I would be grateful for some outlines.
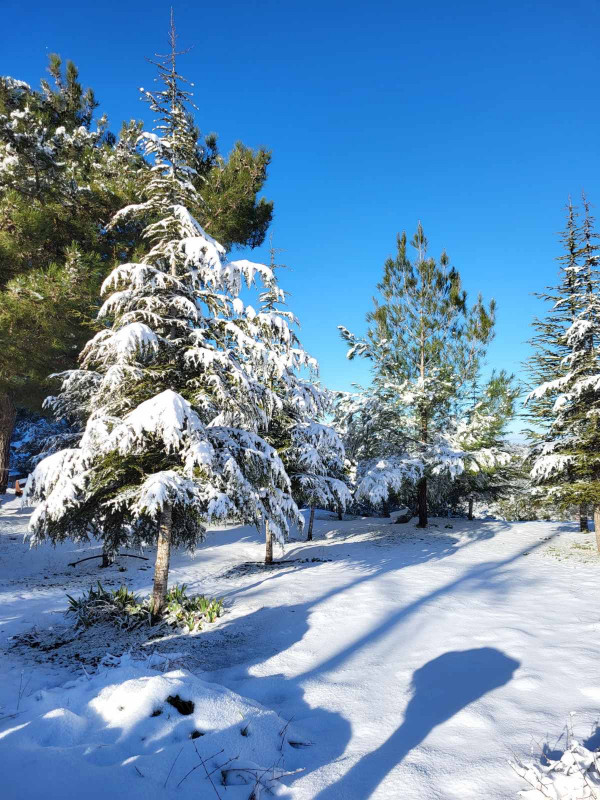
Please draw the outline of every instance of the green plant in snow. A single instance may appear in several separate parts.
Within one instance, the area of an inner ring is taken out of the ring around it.
[[[151,598],[140,599],[124,585],[115,590],[108,591],[98,582],[96,587],[91,586],[89,592],[78,598],[67,595],[69,602],[67,612],[76,616],[76,627],[89,627],[96,624],[111,623],[124,630],[131,630],[146,622],[152,625]],[[187,596],[186,585],[176,585],[169,590],[163,616],[157,623],[180,627],[190,632],[200,631],[204,620],[213,623],[223,612],[223,600],[210,599],[203,595]]]
[[[76,627],[89,627],[96,624],[111,623],[122,629],[131,630],[150,618],[149,609],[142,604],[137,597],[124,586],[112,591],[107,591],[98,580],[97,588],[91,587],[88,593],[79,598],[75,598],[67,594],[69,605],[67,612],[76,615]]]

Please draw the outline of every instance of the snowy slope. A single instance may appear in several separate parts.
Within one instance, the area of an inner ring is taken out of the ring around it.
[[[589,539],[569,524],[441,520],[427,532],[377,519],[336,521],[324,513],[315,522],[315,542],[290,542],[285,557],[296,561],[268,570],[258,566],[264,548],[258,533],[245,527],[213,532],[194,554],[179,553],[174,557],[171,581],[186,582],[191,590],[224,597],[227,614],[196,637],[173,636],[136,645],[139,652],[172,654],[169,672],[227,687],[244,714],[250,703],[259,717],[272,720],[253,761],[271,767],[276,752],[283,753],[283,796],[299,800],[362,800],[368,798],[414,800],[507,800],[526,787],[508,765],[510,757],[526,758],[547,743],[550,750],[564,750],[564,729],[571,713],[576,736],[585,742],[600,715],[599,615],[595,601],[600,584],[598,561],[591,551],[580,557]],[[68,543],[55,550],[42,548],[32,554],[15,534],[27,522],[11,501],[0,516],[0,615],[5,651],[0,669],[0,716],[14,712],[20,695],[20,710],[33,727],[43,726],[32,710],[38,690],[93,672],[93,656],[122,652],[118,637],[81,640],[52,650],[22,647],[6,639],[38,626],[39,640],[47,647],[49,624],[64,639],[64,591],[78,594],[97,578],[148,592],[152,575],[145,562],[126,560],[103,572],[93,561],[71,569],[66,563],[84,555]],[[42,747],[17,718],[0,721],[0,767],[30,757]],[[98,722],[75,742],[54,746],[53,760],[71,770],[82,769],[82,746],[96,747],[104,734]],[[147,786],[130,764],[95,764],[91,783],[105,775],[106,787],[123,772]],[[71,709],[65,705],[65,690],[60,689],[54,706],[88,718],[83,693]],[[294,746],[277,744],[279,720],[292,720]],[[216,796],[199,769],[187,782],[204,797]],[[51,787],[45,786],[44,797],[77,797]],[[167,740],[169,766],[182,744]],[[22,785],[15,775],[10,800],[27,784],[22,772]],[[170,797],[156,776],[154,797]],[[185,755],[192,757],[193,742],[184,739]],[[223,797],[236,797],[231,789],[218,788]],[[134,668],[154,675],[147,662]],[[129,751],[144,760],[140,745]]]

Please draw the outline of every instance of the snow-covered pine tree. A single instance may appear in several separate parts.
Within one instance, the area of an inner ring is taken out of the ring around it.
[[[278,453],[259,435],[282,404],[272,384],[274,376],[285,382],[292,367],[300,368],[309,362],[305,352],[294,347],[286,319],[257,313],[238,297],[244,280],[250,285],[258,273],[272,290],[276,289],[271,269],[244,260],[226,262],[224,249],[204,231],[187,209],[199,201],[190,173],[197,143],[186,106],[190,97],[176,68],[175,30],[171,26],[171,53],[156,62],[162,89],[143,93],[159,120],[154,133],[143,133],[140,138],[146,156],[154,163],[146,201],[121,209],[110,223],[113,228],[135,218],[150,219],[143,232],[146,252],[138,261],[117,266],[103,283],[106,299],[98,315],[106,325],[83,349],[81,369],[64,374],[62,394],[52,402],[59,412],[79,413],[88,420],[79,446],[61,451],[42,461],[28,480],[27,497],[40,501],[31,519],[32,540],[101,537],[105,550],[156,542],[153,612],[161,612],[166,592],[171,545],[193,546],[208,522],[234,518],[259,525],[265,519],[276,538],[284,539],[290,521],[303,522],[291,495],[289,479]]]
[[[292,425],[289,431],[290,444],[282,457],[292,484],[292,493],[297,505],[307,505],[310,509],[310,517],[307,538],[312,539],[315,508],[330,509],[342,513],[351,501],[351,495],[344,478],[344,466],[345,456],[343,443],[336,431],[331,426],[309,419],[305,419]]]
[[[311,509],[308,538],[312,538],[312,527],[315,506],[343,512],[352,498],[344,479],[344,448],[340,437],[333,428],[322,421],[331,406],[331,395],[312,380],[303,379],[297,368],[304,363],[309,369],[309,377],[316,378],[317,364],[314,359],[306,360],[297,335],[298,320],[286,306],[286,293],[274,282],[260,297],[261,303],[259,317],[274,329],[289,327],[291,342],[271,341],[271,348],[279,353],[280,359],[285,360],[287,351],[299,353],[296,362],[291,361],[284,373],[271,375],[270,385],[279,398],[279,407],[271,419],[265,438],[278,450],[291,481],[293,498],[298,505],[308,505]],[[272,562],[272,544],[268,528],[266,534],[266,563]],[[282,265],[275,264],[276,250],[271,244],[271,257],[270,264],[273,276]]]
[[[348,359],[358,355],[371,359],[373,366],[373,382],[365,396],[354,402],[356,407],[376,406],[382,427],[376,434],[384,446],[358,465],[356,497],[382,505],[390,498],[407,492],[407,487],[416,485],[416,504],[421,528],[427,525],[428,480],[439,475],[455,476],[464,472],[466,454],[456,446],[456,428],[450,423],[458,421],[468,400],[468,391],[477,377],[482,356],[493,334],[494,301],[487,308],[480,297],[469,309],[458,271],[449,267],[448,256],[444,252],[439,261],[427,256],[427,241],[420,223],[411,244],[418,253],[414,263],[408,258],[406,233],[397,237],[397,257],[386,260],[383,278],[378,287],[384,302],[374,301],[376,308],[366,316],[370,326],[363,342],[340,325],[341,337],[349,344]],[[342,428],[355,423],[341,419]]]
[[[93,311],[97,306],[100,286],[116,244],[104,227],[116,210],[136,194],[135,178],[127,186],[122,176],[136,176],[133,166],[141,161],[141,156],[125,148],[106,132],[106,118],[99,118],[95,129],[90,128],[96,103],[92,91],[82,89],[75,66],[68,61],[64,71],[59,57],[51,54],[49,70],[55,82],[55,89],[42,80],[42,92],[33,91],[26,83],[0,76],[0,282],[0,417],[0,475],[8,476],[3,443],[10,441],[16,408],[39,409],[48,387],[44,385],[49,371],[57,372],[75,366],[78,353],[89,336]],[[6,478],[0,480],[0,493],[6,490]]]
[[[83,345],[89,337],[103,281],[117,256],[123,262],[134,258],[133,251],[148,220],[139,216],[108,231],[107,224],[118,209],[145,197],[146,184],[152,176],[152,164],[145,160],[137,145],[142,123],[132,121],[124,124],[118,137],[108,130],[106,118],[101,116],[94,131],[93,116],[98,106],[92,90],[82,88],[75,65],[51,53],[49,67],[50,79],[41,81],[41,92],[14,78],[0,76],[0,340],[4,343],[0,355],[0,477],[0,494],[8,474],[6,455],[17,408],[38,411],[46,393],[47,372],[57,373],[74,366]],[[189,209],[207,232],[227,245],[258,246],[262,241],[272,215],[273,204],[257,197],[265,181],[271,153],[262,148],[255,151],[238,142],[226,159],[219,155],[215,133],[204,137],[194,128],[197,143],[189,175],[197,191],[198,202]],[[79,272],[71,283],[70,249],[76,245],[88,270]]]
[[[465,453],[463,473],[454,478],[447,490],[451,505],[459,510],[466,500],[469,519],[473,519],[473,506],[475,501],[492,502],[510,493],[519,474],[519,460],[506,441],[506,426],[514,416],[515,405],[519,392],[512,377],[502,370],[495,374],[480,388],[475,385],[471,405],[466,408],[463,416],[453,427],[456,448]]]
[[[540,296],[552,305],[545,319],[533,321],[536,334],[532,340],[535,351],[528,364],[533,385],[538,384],[528,395],[527,402],[530,416],[539,428],[530,432],[533,454],[532,479],[541,499],[555,503],[560,508],[594,506],[594,523],[600,551],[600,364],[598,358],[600,330],[600,274],[598,268],[598,244],[588,200],[583,197],[584,219],[582,225],[578,225],[576,211],[570,202],[567,211],[567,226],[561,237],[566,251],[560,258],[560,283]]]

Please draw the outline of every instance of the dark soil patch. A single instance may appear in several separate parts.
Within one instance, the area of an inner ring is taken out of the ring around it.
[[[191,701],[182,699],[178,694],[174,696],[169,696],[166,698],[166,702],[173,706],[180,714],[185,715],[191,715],[194,710],[194,703]]]

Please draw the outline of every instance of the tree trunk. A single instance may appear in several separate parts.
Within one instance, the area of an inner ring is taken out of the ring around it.
[[[600,505],[595,505],[593,514],[594,518],[594,524],[595,534],[598,552],[600,553]]]
[[[309,525],[307,535],[307,540],[310,541],[313,539],[313,530],[315,511],[315,507],[311,506],[310,512]]]
[[[473,509],[474,501],[473,497],[469,497],[468,504],[468,520],[473,520],[474,518],[473,513]]]
[[[581,503],[579,509],[579,524],[581,532],[589,532],[589,525],[587,503]]]
[[[341,507],[339,507],[337,511],[339,521],[343,521],[343,511]]]
[[[5,392],[0,395],[0,494],[5,494],[8,488],[10,443],[14,427],[16,416],[16,410],[11,397]]]
[[[265,560],[265,564],[273,564],[273,538],[272,534],[270,530],[269,521],[265,519],[265,531],[266,543]]]
[[[418,511],[419,521],[416,527],[423,528],[427,527],[428,520],[427,507],[427,480],[424,476],[419,482],[417,487],[418,491]]]
[[[104,543],[103,547],[102,556],[101,568],[105,568],[109,567],[113,564],[114,560],[114,554],[112,550],[110,550]]]
[[[389,503],[386,499],[383,504],[382,513],[382,517],[385,518],[390,518]]]
[[[172,507],[165,505],[159,519],[159,530],[157,551],[154,574],[154,580],[152,602],[152,612],[155,617],[159,615],[163,610],[166,598],[168,583],[168,578],[172,532]]]
[[[417,499],[418,505],[418,515],[419,519],[417,527],[422,528],[426,528],[428,523],[427,494],[427,479],[425,473],[417,485],[418,493]],[[422,444],[426,453],[428,440],[428,418],[426,412],[422,412],[420,423]],[[421,378],[423,381],[425,377],[424,360],[424,346],[422,341],[421,352]]]

